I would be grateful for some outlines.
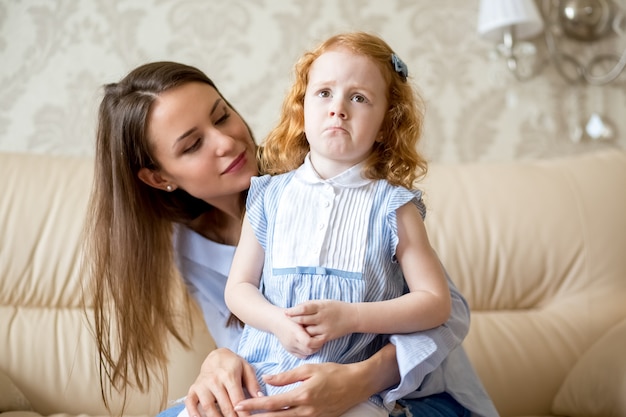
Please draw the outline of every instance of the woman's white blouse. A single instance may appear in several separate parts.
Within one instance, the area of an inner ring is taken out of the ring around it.
[[[227,279],[235,250],[234,246],[220,244],[212,241],[184,226],[178,225],[175,230],[174,239],[174,246],[179,268],[190,293],[197,301],[203,313],[204,320],[217,346],[228,348],[236,352],[242,329],[237,326],[226,326],[227,321],[230,316],[230,312],[225,303],[224,292]]]

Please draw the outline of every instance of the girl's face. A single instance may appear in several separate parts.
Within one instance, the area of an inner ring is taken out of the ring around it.
[[[219,208],[225,202],[229,202],[249,187],[251,177],[257,174],[256,147],[248,129],[241,117],[226,103],[214,88],[207,84],[193,82],[184,84],[161,93],[153,104],[147,122],[149,139],[160,168],[152,172],[153,186],[164,189],[169,185],[175,188],[182,188],[190,194]]]
[[[380,70],[370,58],[355,54],[346,49],[337,49],[323,53],[312,64],[309,71],[309,79],[304,100],[305,133],[310,147],[312,163],[319,175],[325,178],[329,178],[366,159],[371,152],[374,142],[381,139],[380,129],[388,106],[386,83]]]

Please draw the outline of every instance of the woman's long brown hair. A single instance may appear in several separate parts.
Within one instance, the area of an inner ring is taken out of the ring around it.
[[[84,232],[85,246],[83,276],[88,277],[86,303],[93,302],[93,326],[98,350],[102,397],[108,409],[114,391],[122,394],[122,414],[126,405],[128,388],[133,387],[142,392],[149,392],[154,378],[162,385],[162,406],[167,398],[167,350],[169,334],[187,348],[191,326],[187,312],[187,294],[175,266],[172,238],[174,222],[187,222],[212,208],[206,203],[191,196],[182,190],[167,192],[148,186],[137,177],[141,168],[157,169],[158,165],[152,154],[147,136],[147,118],[152,104],[160,93],[188,82],[206,83],[215,88],[214,83],[196,68],[172,62],[155,62],[138,67],[117,83],[105,85],[103,98],[99,108],[93,185]]]

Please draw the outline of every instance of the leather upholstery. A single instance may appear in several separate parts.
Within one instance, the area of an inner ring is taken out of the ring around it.
[[[557,395],[564,387],[568,374],[587,351],[600,356],[603,349],[591,349],[595,342],[626,318],[626,152],[613,150],[551,160],[464,164],[432,164],[423,185],[428,212],[426,223],[432,243],[451,276],[466,297],[472,309],[472,322],[465,348],[502,416],[539,416],[556,415],[553,410],[567,410],[567,395]],[[64,415],[108,416],[101,400],[95,346],[83,310],[79,271],[81,230],[93,176],[91,158],[0,153],[0,176],[3,186],[0,202],[0,374],[5,374],[23,395],[19,401],[10,401],[16,390],[0,390],[0,413],[12,411],[11,416]],[[197,325],[191,353],[173,343],[169,380],[171,400],[184,394],[213,343],[203,326]],[[153,415],[158,411],[160,388],[155,386],[150,395],[133,395],[127,415]],[[201,314],[194,308],[195,323],[202,324]],[[589,392],[574,392],[573,397],[588,398]],[[2,404],[22,404],[13,409],[1,409]],[[91,300],[86,300],[88,315]]]

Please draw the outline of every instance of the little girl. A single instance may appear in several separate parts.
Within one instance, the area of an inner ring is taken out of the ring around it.
[[[286,98],[279,124],[269,135],[262,148],[261,171],[271,175],[253,178],[248,196],[246,217],[227,283],[225,295],[228,308],[245,323],[238,353],[253,364],[261,381],[262,375],[277,373],[307,363],[333,362],[350,363],[364,360],[386,343],[389,334],[418,332],[444,324],[450,313],[450,293],[442,266],[428,239],[423,220],[425,210],[420,191],[413,188],[416,180],[425,174],[427,163],[415,149],[421,134],[423,112],[420,100],[407,80],[407,67],[383,40],[373,35],[359,32],[335,35],[301,58],[296,66],[296,81]],[[378,395],[349,411],[348,415],[389,415]],[[274,394],[290,388],[265,385],[266,394]]]

